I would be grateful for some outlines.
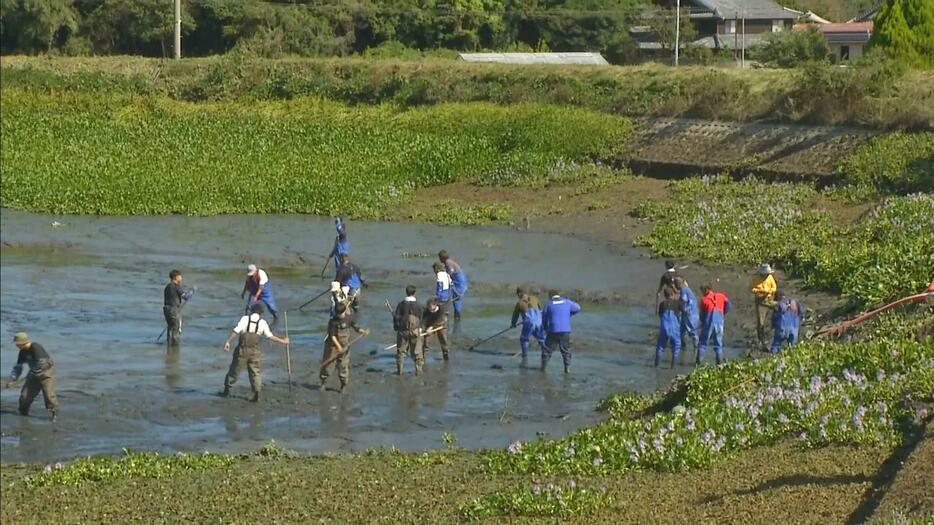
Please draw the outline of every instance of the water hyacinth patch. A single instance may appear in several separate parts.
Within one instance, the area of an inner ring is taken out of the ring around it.
[[[236,456],[205,452],[201,454],[188,454],[180,452],[173,455],[163,455],[152,452],[135,452],[124,449],[123,455],[117,458],[105,457],[90,457],[76,460],[69,464],[56,463],[54,467],[49,465],[41,472],[25,477],[25,484],[30,487],[37,487],[61,485],[77,485],[87,482],[94,482],[133,478],[166,478],[183,472],[209,469],[229,466],[236,460]]]
[[[611,156],[630,133],[627,119],[578,109],[540,105],[447,104],[406,110],[388,106],[355,107],[314,99],[269,102],[185,103],[151,96],[102,98],[85,94],[39,94],[4,88],[2,130],[3,206],[54,213],[211,215],[225,213],[346,213],[355,217],[378,218],[407,199],[419,188],[458,181],[512,185],[530,184],[589,164],[592,158]],[[478,223],[510,217],[506,208],[463,209],[440,218],[448,221],[469,220]]]
[[[934,389],[934,343],[903,342],[894,346],[886,341],[845,344],[804,343],[773,359],[732,363],[720,369],[699,369],[689,378],[686,410],[660,413],[643,420],[613,420],[577,432],[562,440],[527,442],[510,452],[494,451],[486,454],[486,468],[494,472],[587,475],[642,469],[673,471],[705,467],[738,451],[755,446],[772,443],[787,436],[797,436],[805,446],[821,446],[834,443],[892,446],[899,442],[915,414],[910,402],[930,397]]]
[[[562,517],[587,515],[612,504],[615,498],[603,488],[588,488],[577,484],[573,479],[565,484],[548,483],[544,484],[522,485],[513,489],[491,492],[464,505],[460,508],[463,519],[471,521],[475,521],[504,516],[555,517]]]
[[[807,285],[841,292],[862,307],[924,291],[931,277],[930,268],[934,267],[934,196],[927,194],[889,197],[852,227],[833,227],[826,212],[812,208],[818,192],[808,185],[769,183],[750,178],[735,182],[725,176],[684,179],[671,184],[673,198],[665,202],[647,201],[637,208],[635,215],[655,221],[652,231],[636,241],[660,256],[682,256],[751,265],[764,261],[779,261],[793,274],[802,277]]]

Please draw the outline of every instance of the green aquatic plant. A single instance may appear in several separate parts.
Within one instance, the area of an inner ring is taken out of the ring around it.
[[[640,419],[611,420],[579,431],[563,439],[512,443],[506,450],[486,452],[486,470],[498,473],[529,473],[541,475],[594,475],[633,470],[677,471],[705,467],[745,449],[777,442],[786,438],[798,439],[804,446],[821,446],[835,443],[892,446],[899,443],[913,420],[927,415],[915,413],[916,401],[927,399],[934,390],[934,342],[878,340],[849,344],[811,342],[799,345],[772,359],[732,362],[723,367],[698,369],[688,378],[686,398],[681,408]]]
[[[168,478],[185,472],[219,468],[231,465],[237,460],[235,456],[205,452],[201,454],[189,454],[180,452],[173,455],[164,455],[153,452],[136,452],[124,449],[123,455],[117,458],[107,457],[90,457],[76,460],[67,464],[57,463],[53,465],[48,465],[41,471],[25,478],[24,483],[29,487],[37,487],[63,485],[78,485],[88,482],[96,482],[138,478]]]
[[[539,517],[557,517],[584,516],[611,505],[616,499],[604,488],[590,488],[580,485],[573,479],[566,484],[557,483],[537,484],[523,484],[518,487],[491,492],[462,505],[460,511],[463,518],[469,521],[480,521],[500,517],[518,516]]]
[[[684,180],[671,184],[672,198],[664,202],[646,201],[636,209],[635,216],[655,221],[651,232],[636,241],[660,256],[681,256],[751,265],[761,261],[781,262],[794,275],[802,277],[807,284],[840,292],[862,307],[924,290],[931,277],[930,268],[934,267],[934,195],[922,194],[888,198],[862,220],[850,227],[833,227],[827,213],[812,206],[819,193],[809,185],[765,182],[751,178],[738,182],[720,176]]]
[[[101,98],[73,93],[45,95],[4,88],[2,130],[3,206],[56,213],[137,214],[304,213],[331,214],[339,210],[356,217],[379,218],[411,197],[415,189],[458,181],[479,182],[493,180],[519,184],[544,178],[554,166],[608,155],[626,140],[630,127],[624,118],[577,109],[537,105],[449,104],[403,111],[387,106],[353,107],[312,99],[256,103],[184,103],[150,96]],[[509,208],[480,206],[454,208],[437,219],[476,224],[509,219]]]

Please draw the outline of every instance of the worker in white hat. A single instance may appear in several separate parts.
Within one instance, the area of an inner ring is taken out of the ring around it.
[[[767,348],[766,330],[769,325],[772,311],[775,302],[774,295],[777,289],[777,284],[770,264],[763,262],[759,266],[751,285],[751,292],[754,296],[756,311],[756,326],[758,343],[761,351]]]
[[[276,321],[278,310],[272,293],[270,281],[266,272],[254,264],[249,264],[248,270],[245,284],[241,296],[242,299],[249,291],[249,298],[246,307],[248,313],[252,305],[258,302],[264,303],[266,307]]]

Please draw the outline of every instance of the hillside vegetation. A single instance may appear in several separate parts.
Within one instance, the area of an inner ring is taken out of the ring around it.
[[[732,70],[698,66],[675,68],[660,66],[593,67],[585,66],[520,66],[466,63],[452,60],[407,61],[351,59],[259,59],[239,52],[221,57],[185,60],[180,62],[128,57],[92,58],[55,58],[3,57],[2,85],[40,92],[78,91],[82,92],[159,95],[186,101],[255,99],[268,100],[315,96],[352,104],[391,103],[405,107],[443,103],[482,101],[503,104],[530,102],[570,105],[627,116],[671,116],[740,121],[771,120],[817,124],[841,124],[883,128],[934,129],[934,72],[912,71],[904,73],[884,62],[855,69],[816,64],[796,70]]]

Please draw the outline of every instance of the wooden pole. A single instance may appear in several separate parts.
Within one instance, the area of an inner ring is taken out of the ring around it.
[[[292,389],[292,371],[291,362],[290,347],[290,343],[286,344],[287,365],[288,381],[289,388],[290,394]],[[284,312],[285,334],[287,340],[289,338],[288,329],[288,316],[287,311]]]

